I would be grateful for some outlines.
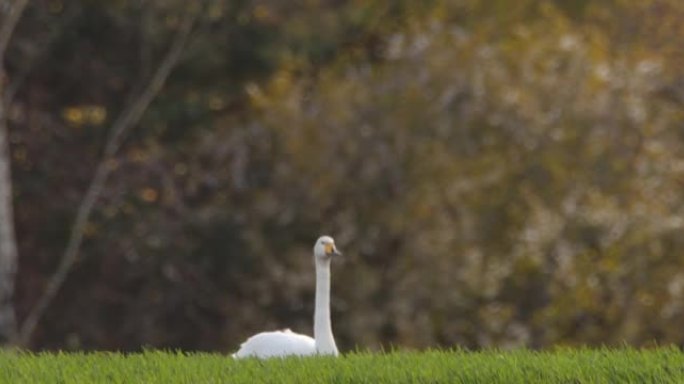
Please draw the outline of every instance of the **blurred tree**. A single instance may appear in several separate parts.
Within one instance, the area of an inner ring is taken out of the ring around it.
[[[161,89],[184,49],[189,36],[194,26],[198,11],[191,8],[184,20],[180,23],[179,30],[167,53],[153,73],[148,82],[122,111],[119,117],[113,122],[112,127],[106,138],[104,153],[96,168],[87,190],[78,208],[75,221],[71,228],[68,243],[56,270],[49,280],[45,290],[24,320],[20,329],[18,341],[20,345],[27,345],[33,335],[35,328],[46,310],[60,289],[76,261],[84,237],[89,223],[91,214],[113,168],[113,162],[117,156],[119,148],[132,127],[136,125],[152,101]],[[104,114],[103,107],[91,107],[89,108],[72,108],[77,112],[65,114],[67,119],[72,115],[82,115],[96,124],[101,123],[104,117],[97,118]],[[74,119],[73,123],[79,123],[80,119]]]
[[[73,217],[105,151],[108,174],[83,226],[82,258],[73,256],[73,269],[28,344],[35,348],[136,349],[142,345],[196,349],[231,349],[255,330],[288,326],[305,333],[311,326],[313,282],[309,247],[317,235],[330,232],[350,258],[334,272],[333,308],[336,333],[343,348],[394,345],[417,347],[441,345],[541,347],[554,344],[682,343],[684,335],[677,321],[682,315],[681,205],[682,139],[680,29],[684,7],[674,0],[578,2],[443,0],[416,2],[386,0],[281,2],[248,0],[209,2],[173,75],[113,156],[104,150],[116,114],[139,95],[183,21],[184,1],[94,3],[89,1],[29,3],[4,60],[10,79],[20,79],[10,108],[22,117],[9,121],[20,264],[16,300],[18,319],[25,320],[45,291],[68,241]]]
[[[283,214],[286,225],[276,232],[323,222],[355,245],[351,253],[362,257],[349,274],[369,277],[372,281],[344,285],[342,296],[355,303],[353,315],[338,328],[366,346],[388,342],[424,346],[456,343],[467,346],[504,345],[542,346],[557,343],[647,343],[677,328],[669,314],[677,300],[665,287],[678,281],[679,257],[667,258],[662,243],[680,229],[679,211],[667,197],[679,178],[673,168],[681,142],[675,133],[681,118],[679,109],[653,97],[655,86],[669,81],[656,51],[648,58],[630,55],[630,51],[610,51],[607,30],[582,29],[559,9],[545,5],[536,11],[543,18],[511,26],[510,33],[431,22],[409,34],[389,36],[385,63],[361,62],[323,72],[315,81],[298,81],[287,70],[277,75],[267,88],[251,87],[252,102],[262,113],[258,124],[276,158],[259,206],[269,203],[264,219]],[[646,328],[644,313],[655,310],[663,316]]]
[[[23,321],[22,338],[27,344],[35,325],[76,259],[80,236],[84,234],[86,242],[97,241],[97,217],[105,212],[108,218],[115,219],[122,203],[126,213],[136,215],[153,208],[160,197],[160,189],[145,184],[135,193],[141,201],[152,206],[132,206],[107,187],[105,194],[87,193],[84,201],[80,197],[92,174],[103,175],[95,168],[108,133],[104,129],[110,121],[118,125],[110,112],[121,108],[130,94],[135,94],[153,70],[151,62],[164,48],[164,43],[179,24],[177,9],[183,2],[119,2],[104,6],[85,1],[65,3],[52,0],[46,7],[31,3],[12,44],[13,55],[9,57],[8,66],[13,77],[19,79],[9,90],[17,96],[12,108],[23,117],[12,126],[17,185],[18,221],[22,259],[17,309]],[[298,39],[311,40],[318,32],[315,26],[291,29],[297,22],[296,17],[274,18],[277,4],[245,2],[213,2],[202,16],[202,27],[194,40],[189,57],[142,123],[149,128],[133,135],[132,140],[141,144],[131,150],[130,159],[148,175],[148,167],[165,170],[147,162],[157,142],[176,146],[180,153],[202,133],[212,116],[241,109],[242,83],[263,78],[280,63],[305,61],[320,54],[307,49],[294,54],[288,52]],[[350,22],[359,23],[348,7],[332,2],[319,6],[301,3],[293,14],[313,21],[315,15],[328,7],[342,9],[334,32],[322,42],[330,47],[345,45],[349,38],[340,32]],[[124,156],[114,156],[100,167],[117,169]],[[78,344],[67,332],[47,332],[58,337],[62,346],[66,340]],[[65,224],[78,208],[77,220],[69,235]],[[61,262],[52,255],[67,243]],[[95,220],[87,220],[90,207],[95,209]],[[182,174],[184,166],[179,164],[171,175]],[[104,184],[106,177],[96,177],[93,185]],[[293,40],[288,38],[296,29],[301,35]],[[122,227],[112,237],[117,238],[128,228]],[[333,58],[313,59],[321,65]],[[104,201],[112,201],[113,206],[99,208]],[[353,36],[363,42],[363,32]],[[379,7],[375,13],[384,12],[386,7]],[[77,309],[75,321],[82,321]],[[122,179],[125,192],[128,181]],[[84,282],[76,279],[78,287]],[[138,247],[138,239],[131,246]]]

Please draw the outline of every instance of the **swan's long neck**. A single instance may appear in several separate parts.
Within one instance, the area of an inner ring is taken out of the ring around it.
[[[316,345],[316,349],[319,354],[330,354],[337,355],[338,351],[335,342],[332,331],[330,311],[330,261],[316,260],[316,286],[315,301],[314,324],[314,336]]]

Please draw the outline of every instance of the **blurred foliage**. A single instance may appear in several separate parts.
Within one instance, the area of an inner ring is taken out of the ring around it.
[[[334,267],[333,310],[335,332],[341,347],[518,346],[542,347],[557,344],[684,343],[684,305],[683,214],[684,138],[682,134],[684,3],[674,0],[576,2],[449,0],[298,1],[246,0],[209,2],[184,59],[135,132],[125,144],[88,231],[81,259],[42,323],[34,341],[35,348],[135,349],[146,346],[229,351],[252,332],[283,327],[310,333],[314,279],[309,248],[320,233],[332,234],[348,258]],[[17,307],[20,319],[39,296],[60,255],[76,208],[100,155],[106,131],[129,95],[149,78],[183,14],[183,1],[123,1],[109,2],[47,0],[32,4],[10,48],[9,79],[21,79],[11,118],[15,196],[21,256]]]

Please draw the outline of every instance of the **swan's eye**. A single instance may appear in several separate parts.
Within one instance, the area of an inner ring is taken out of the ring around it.
[[[331,254],[333,251],[333,245],[330,243],[326,243],[328,244],[324,244],[324,249],[326,254]]]

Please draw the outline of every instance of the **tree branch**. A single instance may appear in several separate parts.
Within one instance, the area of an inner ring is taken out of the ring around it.
[[[169,49],[150,81],[138,96],[134,98],[120,114],[113,124],[106,141],[103,157],[98,165],[85,195],[78,209],[76,217],[71,229],[69,240],[56,271],[50,278],[42,295],[31,310],[21,326],[19,333],[18,344],[22,346],[28,345],[38,323],[46,310],[58,292],[76,261],[83,240],[85,228],[95,205],[112,170],[111,164],[128,131],[137,124],[149,105],[163,87],[171,71],[177,63],[200,12],[193,9],[184,20]]]

